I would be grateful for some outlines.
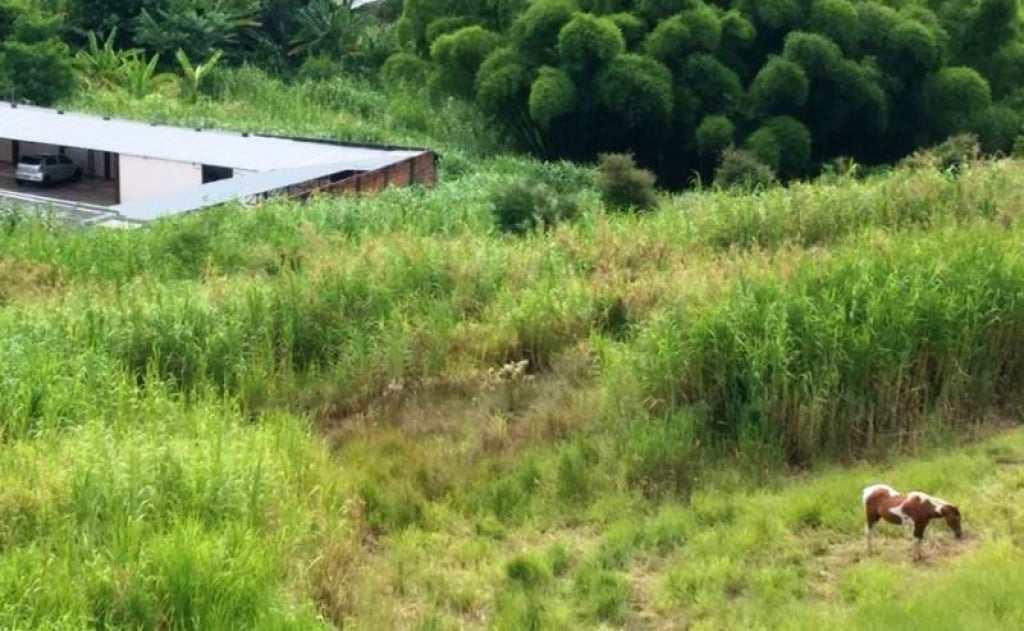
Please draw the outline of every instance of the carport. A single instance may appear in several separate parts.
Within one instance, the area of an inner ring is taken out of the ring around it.
[[[56,202],[106,207],[131,219],[149,221],[157,216],[187,212],[229,199],[284,191],[293,196],[315,192],[323,194],[368,193],[388,186],[433,185],[436,180],[436,155],[428,149],[348,143],[325,139],[307,139],[166,125],[43,108],[11,102],[0,102],[0,192],[46,197]],[[82,181],[43,188],[15,185],[13,177],[18,157],[32,153],[58,153],[67,156],[82,169]]]
[[[23,192],[64,201],[79,202],[102,206],[107,206],[119,203],[118,168],[118,154],[110,152],[76,147],[69,147],[0,137],[0,191]],[[21,156],[38,153],[59,153],[68,156],[82,169],[83,177],[79,182],[66,182],[55,186],[41,187],[29,185],[19,186],[15,181],[14,175],[17,163]]]

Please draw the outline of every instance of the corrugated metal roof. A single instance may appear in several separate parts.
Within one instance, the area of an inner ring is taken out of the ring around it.
[[[374,170],[422,153],[416,150],[401,150],[337,145],[326,142],[308,142],[283,138],[209,130],[197,131],[189,128],[161,125],[68,112],[61,114],[56,110],[24,105],[13,106],[0,100],[0,138],[60,146],[106,151],[115,153],[257,171],[327,164],[344,164],[347,170]]]
[[[245,197],[270,193],[348,170],[347,163],[337,163],[332,165],[322,165],[278,170],[238,176],[213,182],[185,190],[124,203],[109,208],[129,220],[149,221],[163,216],[191,211]]]

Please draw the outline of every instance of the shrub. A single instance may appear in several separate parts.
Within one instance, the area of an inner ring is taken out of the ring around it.
[[[655,186],[655,177],[651,172],[636,167],[632,156],[625,154],[600,154],[598,187],[606,207],[615,210],[633,209],[643,211],[655,208],[658,203]]]
[[[575,218],[579,213],[579,206],[574,195],[559,193],[546,184],[519,180],[499,189],[492,197],[492,205],[499,230],[507,233],[520,234],[539,228],[544,229]]]
[[[717,186],[724,189],[750,190],[762,187],[766,187],[776,182],[776,176],[772,169],[751,152],[743,149],[727,148],[722,154],[720,164],[715,170],[713,182]]]
[[[653,418],[636,422],[628,429],[628,433],[621,442],[626,464],[626,481],[630,487],[638,490],[646,497],[653,500],[671,499],[686,501],[697,484],[700,464],[694,448],[693,420],[685,414],[675,414],[662,420]]]
[[[558,459],[557,474],[557,493],[560,500],[567,503],[575,503],[584,501],[591,497],[592,493],[588,471],[588,454],[584,446],[578,443],[568,445],[562,449]]]
[[[978,137],[971,133],[955,134],[936,145],[915,152],[903,160],[903,164],[913,167],[935,168],[941,171],[954,173],[978,160],[981,154],[981,149]]]
[[[296,78],[299,82],[306,81],[313,81],[315,82],[326,81],[343,74],[343,66],[328,55],[321,54],[308,55],[299,68]]]
[[[384,84],[390,87],[424,85],[429,69],[428,63],[417,55],[407,52],[399,52],[389,57],[381,68],[381,78]]]
[[[531,555],[520,555],[507,562],[505,570],[506,576],[509,582],[527,590],[539,588],[548,582],[551,576],[546,564],[541,560]]]
[[[616,573],[602,568],[597,563],[589,563],[581,568],[574,582],[574,587],[577,595],[583,602],[585,612],[589,618],[610,623],[618,626],[624,623],[629,610],[629,586],[627,581]]]

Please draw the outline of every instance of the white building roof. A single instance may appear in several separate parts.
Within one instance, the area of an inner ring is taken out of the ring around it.
[[[83,148],[122,154],[256,171],[342,163],[350,170],[374,170],[417,155],[423,151],[351,146],[204,129],[200,131],[189,128],[154,124],[42,108],[0,101],[0,138],[66,147]]]
[[[108,209],[132,221],[146,222],[165,216],[187,212],[241,198],[269,193],[345,171],[346,164],[328,164],[242,175],[224,179],[183,190],[115,205]]]

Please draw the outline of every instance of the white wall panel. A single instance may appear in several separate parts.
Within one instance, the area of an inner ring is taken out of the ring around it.
[[[174,192],[202,185],[202,165],[126,155],[121,155],[119,162],[120,204],[161,194]]]

